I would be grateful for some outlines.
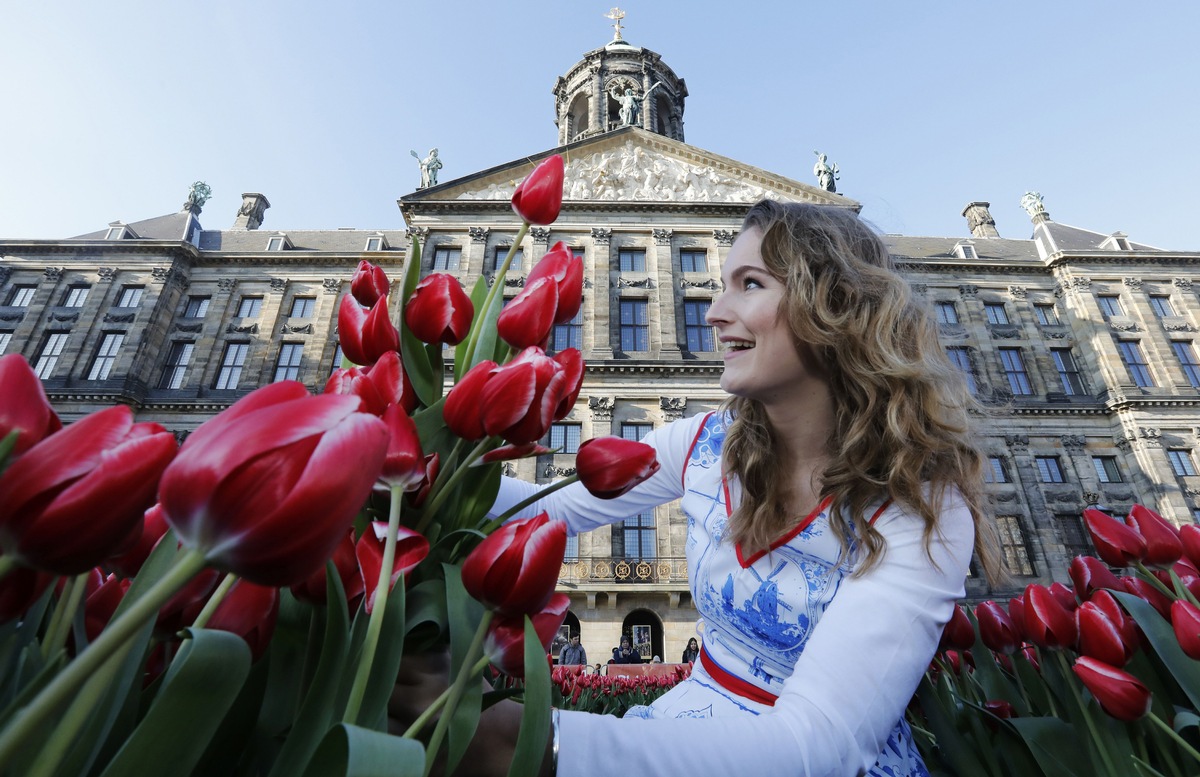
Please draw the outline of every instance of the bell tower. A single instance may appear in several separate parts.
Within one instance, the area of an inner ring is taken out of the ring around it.
[[[627,126],[634,126],[681,141],[684,141],[683,114],[687,91],[685,83],[665,64],[658,53],[631,44],[621,36],[623,11],[614,7],[607,16],[614,21],[614,39],[603,47],[590,51],[563,76],[559,77],[554,87],[558,144],[562,145]]]

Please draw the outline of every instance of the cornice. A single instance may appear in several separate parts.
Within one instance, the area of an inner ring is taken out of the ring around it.
[[[1007,263],[979,261],[970,262],[948,261],[933,259],[923,259],[907,257],[895,257],[897,269],[902,272],[927,273],[943,273],[948,272],[961,273],[965,277],[970,277],[984,273],[1003,275],[1049,274],[1049,269],[1041,261],[1018,264],[1012,261]]]
[[[753,203],[726,202],[642,201],[577,200],[563,202],[561,214],[613,213],[662,213],[717,216],[730,219],[739,225]],[[482,213],[513,213],[509,200],[457,200],[424,200],[401,203],[406,219],[412,224],[412,217],[435,215],[474,215]],[[521,225],[514,221],[511,228],[515,232]],[[568,226],[559,221],[555,228]]]
[[[181,241],[128,240],[124,241],[100,240],[91,241],[65,240],[46,241],[42,240],[12,240],[0,239],[0,254],[13,254],[15,258],[24,258],[17,254],[56,255],[71,254],[92,257],[137,254],[177,254],[189,259],[196,260],[202,253],[192,243]]]
[[[719,362],[677,362],[633,360],[587,361],[585,356],[586,368],[587,373],[602,375],[690,375],[719,376],[723,371],[723,364]]]
[[[1140,270],[1144,270],[1148,263],[1157,263],[1173,265],[1200,265],[1200,253],[1131,251],[1111,252],[1060,251],[1049,256],[1045,264],[1051,269],[1070,265],[1075,262],[1091,264],[1135,266]]]

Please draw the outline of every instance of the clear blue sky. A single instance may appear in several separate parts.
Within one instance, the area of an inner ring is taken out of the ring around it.
[[[262,192],[272,201],[263,228],[403,228],[395,199],[415,189],[419,174],[409,149],[441,148],[443,182],[555,146],[551,87],[585,52],[610,41],[609,0],[395,0],[309,1],[44,0],[4,3],[0,11],[0,237],[66,237],[178,210],[192,181],[205,180],[215,191],[200,220],[209,228],[230,227],[244,191]],[[1017,203],[1025,190],[1039,190],[1054,220],[1179,251],[1200,250],[1197,133],[1200,98],[1200,3],[1060,0],[1045,3],[747,0],[739,2],[626,0],[625,39],[655,51],[687,82],[686,140],[693,145],[812,184],[813,150],[823,150],[843,170],[839,190],[864,203],[864,215],[884,231],[913,235],[965,235],[961,209],[971,200],[990,200],[1001,236],[1028,238],[1031,225]]]

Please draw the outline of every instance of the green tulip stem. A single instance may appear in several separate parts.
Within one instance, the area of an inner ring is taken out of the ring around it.
[[[447,702],[451,694],[452,687],[447,687],[421,714],[402,735],[403,738],[415,738],[420,732]],[[478,660],[472,670],[472,674],[482,671],[489,662],[489,657],[485,655]]]
[[[1071,694],[1081,711],[1096,748],[1105,766],[1107,773],[1116,777],[1120,777],[1120,773],[1115,768],[1111,757],[1106,746],[1104,737],[1098,729],[1080,692],[1079,683],[1075,681],[1074,674],[1064,653],[1060,650],[1053,650],[1064,672],[1064,678],[1071,690]]]
[[[1163,721],[1151,710],[1147,716],[1152,722],[1162,730],[1185,752],[1192,757],[1195,761],[1200,762],[1200,753],[1195,749],[1169,725]]]
[[[9,574],[18,568],[19,566],[15,560],[10,556],[0,556],[0,580],[2,580]]]
[[[166,602],[205,566],[204,552],[187,548],[179,556],[172,567],[121,614],[110,623],[93,642],[70,663],[22,710],[17,710],[0,734],[0,773],[5,773],[20,747],[33,735],[44,730],[51,719],[83,684],[90,678],[155,615]]]
[[[518,248],[530,227],[529,222],[523,220],[522,224],[516,236],[510,246],[507,254],[500,268],[496,271],[492,285],[481,309],[474,318],[468,337],[468,346],[464,354],[465,371],[470,369],[474,365],[479,334],[482,329],[487,310],[490,310],[496,298],[502,291],[505,286],[504,279]]]
[[[449,496],[455,492],[455,487],[465,476],[473,463],[485,454],[491,446],[493,438],[487,437],[480,441],[476,446],[456,468],[436,492],[431,494],[424,510],[424,514],[415,529],[418,533],[424,534],[433,518]]]
[[[1010,658],[1013,662],[1013,669],[1012,674],[1021,697],[1024,702],[1027,709],[1034,709],[1031,702],[1020,673],[1017,669],[1015,662],[1017,659],[1010,654]],[[1026,660],[1023,655],[1020,660]]]
[[[59,651],[65,644],[81,600],[86,589],[86,579],[89,573],[85,572],[67,579],[42,645],[42,658],[47,661]]]
[[[426,749],[426,766],[422,777],[428,777],[455,709],[463,694],[469,681],[479,670],[473,657],[481,653],[483,644],[493,617],[493,611],[488,610],[484,614],[465,656],[459,673],[448,691],[449,695],[445,703],[446,711],[439,719]]]
[[[539,490],[534,494],[518,503],[494,519],[485,524],[481,531],[485,534],[490,534],[511,517],[553,492],[561,489],[578,481],[580,476],[576,473],[555,482]]]
[[[1177,598],[1184,598],[1195,607],[1200,607],[1200,603],[1197,599],[1182,581],[1176,571],[1172,567],[1170,574],[1173,584],[1177,592]]]
[[[238,578],[234,573],[227,573],[213,593],[193,623],[191,627],[197,629],[204,628]]]
[[[403,492],[403,486],[392,486],[389,513],[389,519],[379,577],[376,586],[373,605],[354,681],[343,718],[347,724],[355,724],[364,698],[380,636],[391,587],[392,572],[394,565]]]

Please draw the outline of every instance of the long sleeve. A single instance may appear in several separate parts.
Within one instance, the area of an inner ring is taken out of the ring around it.
[[[922,523],[893,506],[875,524],[887,543],[883,561],[862,577],[847,577],[814,630],[772,710],[764,714],[702,719],[620,719],[609,716],[562,712],[560,720],[559,774],[563,777],[604,777],[616,773],[644,773],[647,764],[670,764],[670,772],[705,777],[753,772],[757,777],[859,775],[872,767],[902,714],[934,652],[943,627],[962,593],[973,542],[973,526],[968,509],[958,500],[945,509],[931,548],[933,564],[925,551]]]

